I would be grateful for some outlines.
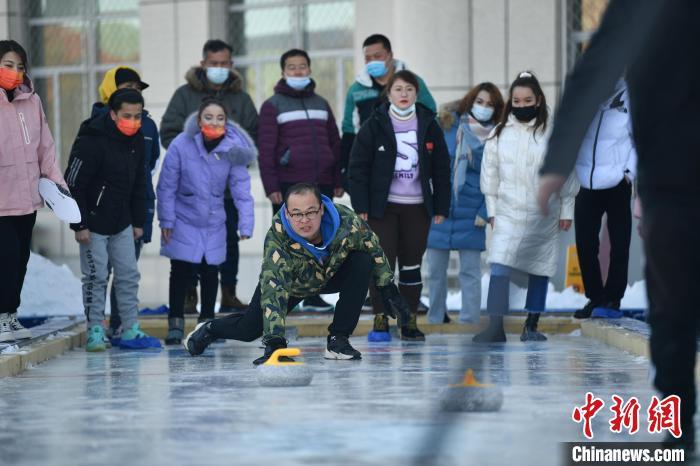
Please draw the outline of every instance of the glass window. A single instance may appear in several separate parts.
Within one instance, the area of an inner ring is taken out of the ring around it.
[[[591,37],[598,27],[609,1],[610,0],[569,0],[567,7],[567,20],[568,48],[567,65],[570,70],[575,63],[585,50]]]
[[[54,66],[79,65],[84,61],[83,52],[83,38],[84,26],[82,22],[71,22],[62,24],[31,26],[30,31],[30,59],[34,66]]]
[[[100,63],[113,63],[138,62],[139,58],[140,37],[139,36],[139,21],[137,17],[132,19],[103,20],[98,23],[97,34],[97,40],[98,54],[97,61]]]

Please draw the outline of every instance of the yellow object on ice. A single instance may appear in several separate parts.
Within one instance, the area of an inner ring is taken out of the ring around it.
[[[579,293],[584,293],[584,287],[576,245],[570,245],[567,249],[565,288],[572,287]]]
[[[285,362],[279,361],[279,357],[284,356],[292,357],[294,356],[298,356],[302,353],[299,348],[282,348],[275,351],[263,365],[278,366],[284,366],[301,365],[304,363],[298,362]]]
[[[458,387],[490,387],[493,385],[487,384],[482,384],[477,381],[475,377],[472,369],[468,369],[465,373],[463,380],[461,383],[449,385],[449,387],[455,388]]]

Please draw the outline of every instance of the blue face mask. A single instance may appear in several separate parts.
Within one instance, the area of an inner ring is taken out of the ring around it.
[[[311,80],[310,76],[302,77],[295,77],[285,76],[285,80],[287,84],[292,88],[296,90],[302,90],[306,88],[310,84]]]
[[[209,82],[216,85],[220,85],[224,83],[228,79],[230,71],[228,68],[218,67],[207,67],[206,72],[207,78]]]
[[[379,78],[387,74],[388,70],[386,65],[384,61],[370,61],[365,65],[367,71],[369,75],[375,78]]]
[[[490,121],[493,115],[494,111],[494,107],[488,107],[478,104],[473,104],[471,111],[471,113],[478,121],[482,122],[486,122]]]
[[[392,112],[401,117],[406,117],[415,112],[415,103],[403,110],[398,107],[392,103],[391,105],[390,103],[390,108]]]

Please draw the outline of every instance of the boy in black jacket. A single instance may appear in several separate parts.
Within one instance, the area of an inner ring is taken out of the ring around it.
[[[156,341],[142,332],[137,321],[138,303],[138,284],[140,277],[135,258],[134,241],[143,235],[145,191],[144,138],[139,130],[144,102],[140,93],[132,89],[121,89],[112,94],[108,103],[110,111],[96,116],[82,123],[72,149],[65,177],[80,209],[82,220],[80,224],[71,224],[76,240],[80,245],[80,252],[83,289],[83,300],[88,323],[87,351],[104,351],[106,347],[103,325],[108,272],[107,263],[111,263],[114,270],[114,284],[124,329],[119,346],[132,348],[156,345]]]

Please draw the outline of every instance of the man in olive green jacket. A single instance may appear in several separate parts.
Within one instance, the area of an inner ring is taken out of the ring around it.
[[[309,183],[300,183],[287,190],[284,204],[274,218],[265,240],[263,263],[259,283],[246,313],[199,324],[183,343],[191,355],[199,355],[214,339],[230,339],[253,341],[262,335],[265,346],[265,354],[253,362],[257,364],[264,363],[275,350],[286,347],[285,320],[287,313],[306,297],[320,294],[339,293],[339,299],[329,331],[325,359],[360,359],[362,355],[349,344],[349,337],[356,327],[371,277],[380,292],[389,316],[398,317],[400,324],[408,323],[409,311],[394,282],[394,276],[377,238],[365,222],[347,207],[334,204],[329,198],[322,196],[317,186]]]

